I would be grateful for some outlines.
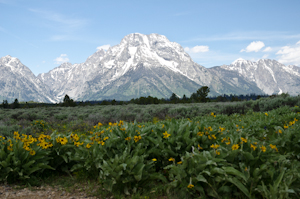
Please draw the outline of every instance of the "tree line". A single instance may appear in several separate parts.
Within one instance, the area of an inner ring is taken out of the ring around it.
[[[242,95],[226,95],[226,94],[213,97],[208,97],[208,93],[210,92],[210,88],[206,86],[202,86],[202,87],[198,89],[194,94],[193,92],[189,98],[185,95],[181,98],[174,93],[168,98],[163,98],[159,99],[156,97],[149,96],[147,97],[134,98],[129,101],[116,101],[115,99],[111,100],[93,101],[75,101],[66,94],[62,102],[56,104],[50,103],[41,103],[31,102],[19,103],[17,98],[13,103],[9,104],[5,99],[1,105],[0,103],[0,108],[8,108],[12,109],[19,108],[29,108],[38,107],[53,106],[72,107],[76,106],[97,105],[112,105],[135,104],[145,105],[150,104],[166,104],[189,103],[196,103],[219,102],[228,102],[250,100],[255,100],[260,98],[271,97],[275,97],[278,95],[269,95],[265,94],[261,95],[252,94]],[[284,95],[289,96],[288,92],[280,95]]]

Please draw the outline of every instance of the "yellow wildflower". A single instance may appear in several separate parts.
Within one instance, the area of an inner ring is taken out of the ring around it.
[[[154,161],[154,162],[158,160],[155,158],[153,158],[152,161]]]
[[[134,141],[137,142],[141,139],[143,138],[140,136],[134,136]]]
[[[209,147],[216,149],[221,146],[217,144],[213,144]]]
[[[175,161],[175,159],[171,157],[169,160],[170,161]]]
[[[203,149],[199,144],[198,145],[198,149]]]
[[[109,139],[109,137],[106,137],[102,140],[106,141],[105,140]]]
[[[215,152],[217,153],[215,154],[220,155],[220,152],[218,151]]]
[[[268,116],[268,113],[265,113],[266,116]]]
[[[232,146],[232,150],[236,150],[240,147],[239,146],[238,144],[235,144]]]
[[[33,150],[32,149],[29,153],[31,154],[29,155],[33,155],[32,156],[36,154],[37,153]]]
[[[178,161],[180,162],[177,162],[177,164],[182,164],[182,161]]]
[[[252,144],[251,143],[251,148],[253,148],[253,150],[256,150],[257,147]]]
[[[164,137],[162,138],[166,138],[165,139],[169,137],[171,134],[168,134],[166,130],[164,134],[163,132]]]
[[[264,152],[266,152],[266,147],[265,146],[261,146],[260,149]]]
[[[247,143],[247,139],[246,139],[242,137],[241,138],[242,142],[243,142]]]
[[[193,186],[195,185],[190,184],[186,187],[191,188],[195,187]]]
[[[124,139],[127,140],[129,140],[127,141],[131,140],[131,137],[127,137],[127,138]]]

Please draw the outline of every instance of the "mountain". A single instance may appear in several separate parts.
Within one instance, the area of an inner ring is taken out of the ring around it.
[[[275,60],[265,59],[261,59],[256,62],[249,61],[241,59],[238,59],[229,65],[223,65],[214,69],[217,71],[222,71],[222,69],[229,71],[234,71],[238,73],[242,77],[246,80],[253,83],[265,93],[270,95],[276,93],[274,94],[279,94],[288,92],[291,95],[296,95],[300,94],[300,67],[292,65],[286,66],[282,64]],[[227,75],[222,75],[225,77]]]
[[[207,86],[211,87],[209,95],[212,96],[219,95],[224,91],[233,92],[233,94],[244,94],[258,92],[263,93],[253,84],[246,82],[247,88],[239,88],[236,84],[231,85],[205,67],[194,62],[191,58],[178,43],[169,41],[165,36],[157,34],[146,35],[138,33],[126,35],[119,44],[110,48],[106,51],[100,50],[88,58],[85,63],[71,65],[66,63],[46,73],[38,75],[38,78],[47,85],[52,91],[56,98],[60,100],[67,94],[73,99],[78,100],[98,100],[109,99],[128,100],[142,96],[154,96],[160,98],[169,98],[173,92],[180,97],[184,95],[189,96],[202,86]]]
[[[31,70],[22,64],[19,59],[7,55],[7,56],[0,58],[0,100],[7,100],[10,102],[17,98],[20,101],[31,101],[31,100],[43,102],[55,102],[51,93],[50,89],[41,82],[31,71]]]
[[[169,41],[165,36],[157,34],[146,35],[138,33],[134,33],[126,36],[121,40],[120,44],[110,47],[107,51],[99,50],[92,55],[83,63],[78,64],[64,63],[48,72],[39,74],[36,78],[33,73],[16,58],[7,56],[0,59],[0,68],[3,72],[0,76],[0,97],[12,99],[17,98],[22,101],[28,101],[61,102],[66,94],[75,100],[102,100],[106,99],[127,100],[144,96],[149,96],[161,98],[169,98],[173,92],[180,97],[184,95],[189,96],[203,86],[208,86],[210,90],[209,96],[217,96],[223,94],[269,94],[287,92],[292,95],[300,94],[300,68],[296,66],[286,66],[274,60],[262,59],[255,62],[238,59],[231,64],[207,68],[196,63],[190,57],[178,43]]]

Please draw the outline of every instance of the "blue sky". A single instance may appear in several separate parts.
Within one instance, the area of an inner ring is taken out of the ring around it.
[[[240,0],[236,1],[224,0],[190,0],[184,1],[170,0],[163,0],[135,1],[131,0],[121,1],[111,0],[107,1],[93,0],[0,0],[0,57],[8,55],[19,58],[23,64],[30,68],[35,75],[48,71],[58,66],[65,61],[73,63],[82,63],[101,46],[113,46],[119,44],[123,37],[131,33],[139,33],[146,34],[157,33],[166,36],[170,41],[179,43],[192,58],[196,62],[207,68],[231,63],[238,58],[255,61],[262,58],[275,59],[287,65],[292,64],[300,66],[300,16],[299,12],[300,0]]]

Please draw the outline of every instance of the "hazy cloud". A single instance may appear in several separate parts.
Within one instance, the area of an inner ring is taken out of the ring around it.
[[[110,44],[106,44],[108,45],[103,45],[96,48],[97,50],[101,50],[102,49],[106,51],[107,50],[110,48]]]
[[[272,48],[270,47],[266,47],[263,51],[263,52],[267,52],[272,51]]]
[[[264,59],[268,58],[268,56],[270,55],[267,54],[263,55],[262,59],[263,58]]]
[[[247,49],[243,49],[239,52],[245,52],[243,51],[248,52],[257,52],[265,46],[265,44],[263,42],[259,41],[254,41],[250,43],[246,48]]]
[[[280,49],[276,54],[279,55],[279,62],[285,64],[291,64],[300,66],[300,41],[299,41],[293,46],[285,46]]]
[[[61,54],[59,58],[58,56],[55,60],[54,58],[55,64],[61,64],[69,61],[69,57],[68,59],[67,54]]]
[[[204,52],[208,52],[209,50],[209,46],[198,46],[197,44],[197,46],[190,48],[187,47],[183,49],[187,52],[195,53]]]

